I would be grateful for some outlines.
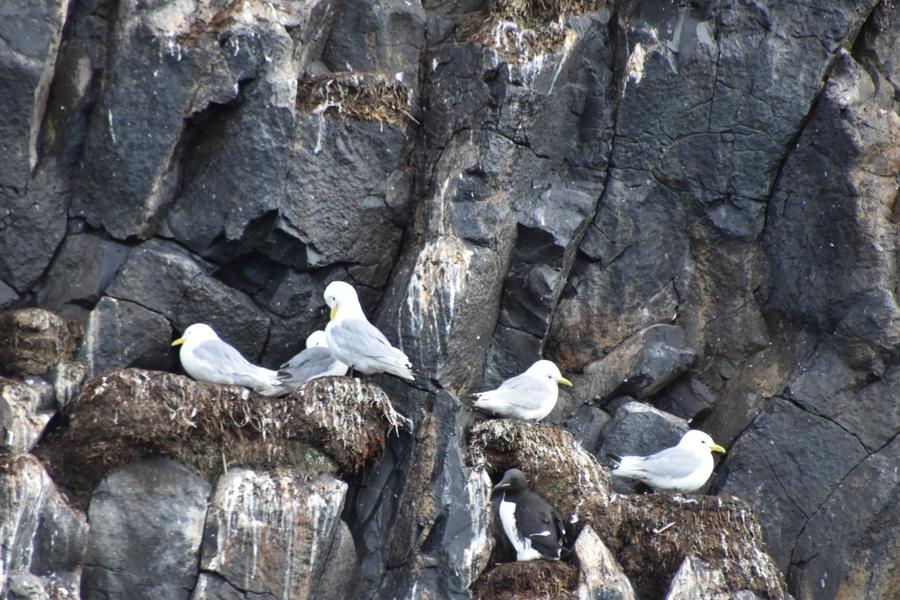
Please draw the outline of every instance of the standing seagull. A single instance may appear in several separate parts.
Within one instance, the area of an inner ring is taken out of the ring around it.
[[[715,464],[711,452],[726,453],[725,448],[716,444],[708,434],[698,430],[689,430],[682,437],[677,445],[648,456],[619,456],[612,454],[607,455],[616,463],[612,475],[638,480],[657,490],[666,491],[674,491],[686,493],[696,491],[704,485],[712,473]]]
[[[286,391],[277,380],[277,372],[251,364],[234,348],[220,339],[209,325],[198,323],[188,327],[181,338],[176,339],[171,346],[182,345],[178,356],[184,369],[194,380],[211,383],[240,385],[266,396],[277,395]]]
[[[553,410],[558,398],[558,384],[572,386],[571,382],[562,376],[558,368],[553,362],[546,360],[538,360],[522,374],[505,381],[497,389],[475,394],[477,398],[474,407],[487,410],[500,416],[539,421],[545,417]]]
[[[320,330],[312,333],[306,340],[306,349],[296,355],[280,367],[279,379],[285,387],[294,388],[300,386],[313,379],[329,376],[342,376],[346,374],[348,366],[334,357],[333,353],[327,346],[326,333]]]
[[[388,373],[409,381],[414,381],[409,359],[403,352],[393,347],[382,333],[367,321],[360,305],[355,289],[345,282],[335,281],[327,286],[324,293],[325,302],[331,308],[330,321],[325,329],[328,346],[336,358],[351,368],[366,374]]]
[[[525,561],[543,558],[556,560],[560,558],[564,534],[564,524],[559,512],[538,494],[528,490],[524,473],[517,469],[508,469],[501,480],[493,489],[492,494],[502,490],[502,494],[498,507],[498,514],[504,533],[516,551],[517,561]]]

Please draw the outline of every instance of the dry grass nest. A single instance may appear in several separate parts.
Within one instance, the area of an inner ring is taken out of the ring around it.
[[[726,584],[731,591],[749,590],[764,598],[779,599],[787,597],[786,588],[780,571],[764,550],[760,526],[750,507],[743,501],[733,497],[685,496],[657,493],[638,496],[616,496],[603,509],[595,511],[587,518],[598,534],[616,556],[640,597],[663,597],[674,575],[687,556],[697,557],[713,568],[721,569],[725,576]]]
[[[409,113],[410,89],[398,80],[376,73],[344,72],[336,72],[302,79],[298,82],[297,99],[296,104],[298,111],[323,115],[335,118],[350,120],[379,121],[402,127],[417,120]]]
[[[468,20],[460,23],[454,36],[455,41],[473,41],[494,49],[511,62],[527,62],[540,55],[552,53],[564,43],[568,34],[564,23],[566,15],[577,15],[596,11],[609,5],[607,0],[491,0],[488,7],[488,16]]]
[[[578,580],[579,571],[576,566],[562,561],[534,560],[535,561],[513,562],[499,565],[483,574],[473,585],[473,600],[518,600],[544,598],[555,600],[563,600],[574,599]]]
[[[75,493],[89,490],[111,469],[145,456],[170,455],[210,480],[229,466],[270,468],[289,467],[314,476],[321,471],[349,473],[356,472],[382,453],[388,433],[404,424],[404,418],[394,411],[385,393],[379,387],[348,378],[327,378],[315,380],[288,396],[273,399],[257,396],[240,387],[203,384],[176,374],[125,368],[91,379],[65,408],[66,424],[46,437],[37,452],[51,470]]]

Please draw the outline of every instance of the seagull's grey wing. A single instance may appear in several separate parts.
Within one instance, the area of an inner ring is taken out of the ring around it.
[[[701,465],[696,456],[692,451],[676,446],[637,460],[630,466],[630,470],[637,471],[652,475],[675,479],[686,477],[696,470]]]
[[[289,385],[300,385],[330,370],[335,361],[334,357],[328,348],[320,347],[312,347],[304,350],[282,365],[281,370],[289,374],[288,378],[278,378]]]
[[[332,327],[331,332],[335,345],[341,347],[345,353],[351,353],[365,360],[386,360],[390,362],[397,362],[406,363],[408,360],[402,352],[392,346],[385,336],[375,327],[366,321],[357,319],[347,319]]]
[[[510,379],[503,382],[500,387],[494,390],[480,394],[483,398],[505,403],[510,406],[525,409],[535,409],[545,402],[549,392],[546,386],[538,379],[523,374]]]
[[[204,362],[211,368],[221,373],[242,376],[253,373],[258,368],[247,361],[235,348],[220,340],[208,340],[200,343],[194,348],[193,353],[196,359]]]

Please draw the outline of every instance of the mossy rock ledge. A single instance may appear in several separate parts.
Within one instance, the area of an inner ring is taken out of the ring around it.
[[[209,481],[230,466],[265,468],[289,467],[314,476],[320,472],[354,473],[382,453],[388,434],[405,423],[380,387],[349,378],[324,378],[312,381],[289,395],[276,398],[258,396],[241,387],[199,383],[187,377],[169,373],[134,369],[119,369],[87,381],[77,396],[65,407],[63,424],[45,438],[36,451],[57,480],[77,494],[89,492],[111,469],[145,456],[171,455]]]

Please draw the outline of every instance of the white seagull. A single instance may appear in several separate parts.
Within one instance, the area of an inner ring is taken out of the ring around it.
[[[572,386],[571,382],[562,376],[558,368],[553,362],[546,360],[538,360],[522,374],[504,381],[497,389],[474,394],[477,398],[474,406],[504,417],[513,417],[525,420],[539,421],[544,418],[553,410],[558,398],[558,384]]]
[[[327,345],[326,333],[320,330],[312,333],[306,340],[306,349],[296,355],[280,367],[279,380],[287,387],[296,388],[313,379],[329,376],[342,376],[346,374],[349,367],[335,357]]]
[[[270,396],[281,394],[286,391],[278,381],[277,372],[251,364],[233,347],[222,340],[209,325],[198,323],[190,326],[185,330],[183,336],[173,341],[172,346],[182,345],[178,356],[184,369],[194,380],[210,383],[239,385],[246,387],[260,394]]]
[[[367,320],[360,305],[356,291],[351,285],[341,281],[334,281],[327,286],[324,293],[325,301],[331,310],[329,322],[325,329],[328,347],[337,359],[354,369],[366,374],[387,373],[409,381],[414,381],[410,360],[403,352],[393,347],[383,334]]]
[[[714,466],[713,452],[725,453],[726,449],[715,443],[709,435],[699,430],[689,430],[682,437],[677,445],[648,456],[619,456],[612,454],[607,455],[616,463],[612,475],[638,480],[657,490],[687,493],[700,489],[707,481],[712,473]]]

